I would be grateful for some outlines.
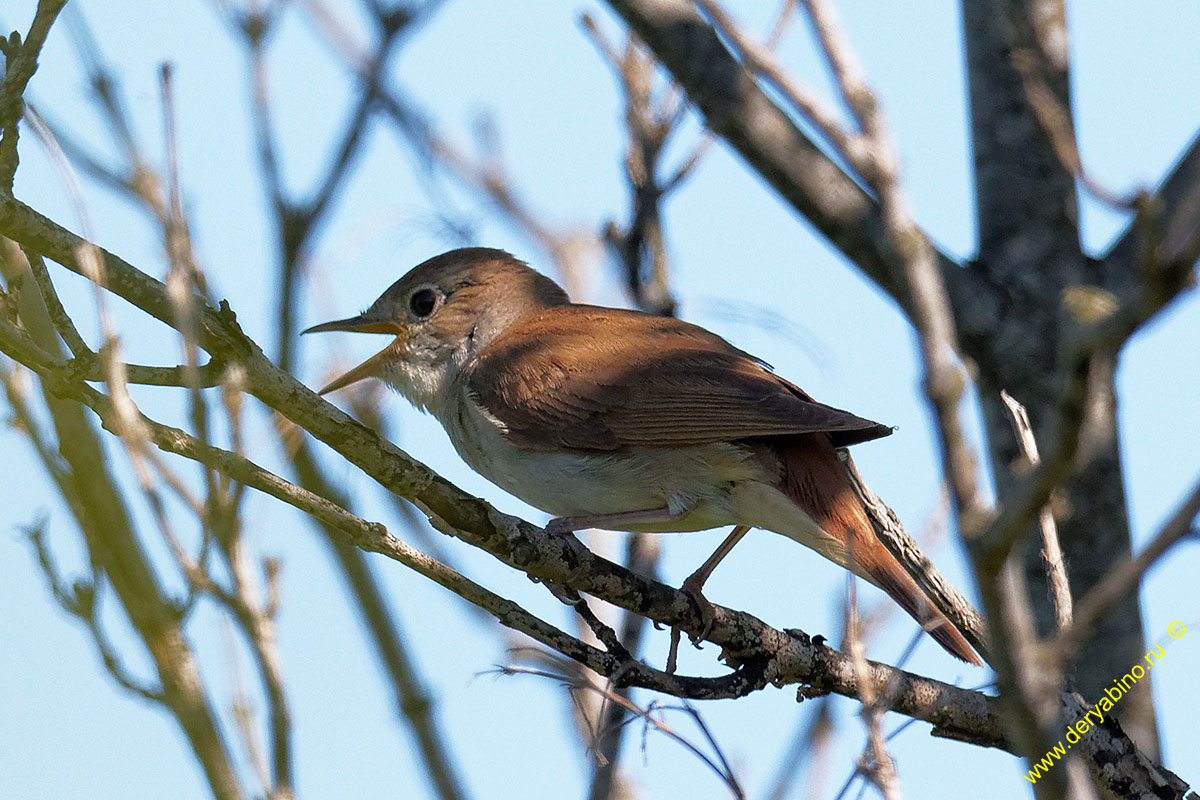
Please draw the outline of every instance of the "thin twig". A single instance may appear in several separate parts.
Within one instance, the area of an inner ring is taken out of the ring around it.
[[[102,595],[101,585],[96,579],[72,581],[69,588],[55,566],[50,550],[45,541],[44,522],[25,527],[25,533],[35,551],[39,566],[59,605],[63,610],[82,621],[87,627],[105,668],[118,685],[148,701],[158,704],[166,704],[161,687],[151,686],[130,673],[116,650],[112,645],[103,627],[100,603]]]
[[[241,662],[235,644],[235,638],[228,619],[224,618],[222,630],[226,653],[226,661],[231,687],[230,712],[236,724],[246,759],[251,766],[254,774],[265,797],[273,797],[270,772],[255,719],[255,712],[253,700],[246,688],[241,669]]]
[[[0,87],[0,187],[11,193],[18,162],[17,146],[19,134],[18,124],[23,110],[23,97],[27,84],[37,70],[39,55],[51,28],[67,0],[39,0],[32,22],[23,42],[15,31],[10,38],[0,40],[0,49],[6,61],[4,80]]]
[[[806,120],[810,122],[849,164],[857,171],[870,160],[863,137],[848,130],[837,118],[836,113],[813,92],[795,80],[770,49],[740,28],[716,0],[694,0],[713,22],[716,28],[727,37],[737,50],[748,69],[763,76]]]
[[[1043,543],[1042,556],[1047,575],[1058,628],[1060,631],[1070,626],[1072,618],[1072,602],[1069,583],[1055,519],[1049,503],[1038,514]],[[1017,440],[1029,465],[1036,467],[1040,462],[1040,457],[1030,421],[1025,407],[1007,392],[1002,390],[1001,399],[1009,410]]]
[[[649,730],[657,731],[676,741],[695,756],[724,782],[734,797],[743,800],[745,795],[724,754],[700,716],[688,703],[677,709],[685,712],[692,718],[714,752],[712,757],[701,750],[699,746],[677,732],[652,713],[656,706],[644,710],[624,696],[604,688],[587,683],[582,683],[566,674],[516,666],[500,667],[501,674],[513,675],[519,674],[550,678],[561,682],[573,691],[592,691],[601,693],[608,701],[619,705],[642,719]]]
[[[1012,55],[1012,64],[1020,75],[1030,106],[1046,133],[1057,157],[1063,166],[1074,175],[1082,187],[1102,203],[1119,212],[1128,212],[1136,210],[1138,192],[1121,196],[1111,191],[1092,176],[1084,167],[1070,114],[1059,101],[1044,79],[1044,71],[1036,68],[1037,57],[1030,50],[1017,50]]]
[[[194,386],[201,388],[208,388],[221,385],[226,365],[219,360],[214,359],[205,364],[194,366],[182,365],[167,367],[143,365],[124,363],[127,384],[182,388],[190,388]],[[98,361],[81,374],[83,378],[90,381],[101,381],[105,380],[101,367]]]
[[[882,727],[883,708],[879,700],[878,687],[873,684],[867,664],[864,644],[860,631],[855,577],[848,575],[846,579],[846,600],[845,605],[846,633],[844,645],[855,671],[859,677],[861,689],[860,698],[862,705],[859,714],[867,731],[867,741],[862,755],[858,762],[858,771],[879,790],[886,800],[897,800],[901,797],[895,764],[887,749]]]
[[[94,358],[95,354],[87,345],[63,306],[51,280],[43,259],[39,253],[22,249],[29,264],[30,269],[55,328],[75,358]]]

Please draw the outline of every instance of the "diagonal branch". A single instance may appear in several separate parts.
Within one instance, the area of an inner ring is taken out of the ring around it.
[[[689,595],[637,575],[588,551],[575,538],[556,535],[495,510],[488,503],[466,494],[323,400],[270,362],[255,343],[245,337],[225,302],[218,311],[200,299],[196,306],[197,342],[211,353],[241,364],[250,393],[330,446],[385,488],[414,502],[439,530],[481,549],[536,580],[564,584],[667,625],[698,633],[706,626]],[[688,698],[738,697],[770,685],[805,684],[804,697],[832,692],[858,698],[862,680],[897,687],[888,697],[888,709],[934,723],[934,734],[1007,749],[994,699],[869,661],[866,676],[855,670],[847,656],[810,640],[803,633],[776,630],[751,615],[717,606],[706,638],[722,647],[726,661],[737,666],[735,673],[715,678],[679,677],[642,665],[632,670],[609,654],[600,659],[594,650],[575,647],[564,653],[613,678],[616,686],[641,686]],[[0,192],[0,232],[83,275],[77,252],[88,243]],[[171,325],[170,304],[164,285],[111,254],[89,244],[104,261],[110,290]],[[1132,773],[1149,786],[1167,786],[1182,796],[1179,781],[1140,755],[1122,732],[1116,729],[1097,732],[1088,742],[1093,752],[1133,754],[1129,769],[1109,778],[1125,780]],[[0,321],[0,342],[7,353],[46,372],[55,371],[54,357],[20,344],[20,332]],[[358,546],[396,555],[396,542],[378,538]]]
[[[163,450],[200,461],[242,483],[278,498],[349,535],[356,546],[397,560],[494,614],[501,622],[611,678],[616,685],[648,688],[686,698],[737,697],[769,684],[807,683],[805,694],[834,692],[856,696],[864,679],[897,687],[887,708],[935,723],[935,734],[990,746],[1005,747],[998,733],[993,698],[870,661],[865,671],[856,670],[848,657],[800,636],[775,630],[747,614],[716,607],[718,638],[733,658],[732,644],[740,642],[744,662],[737,672],[720,678],[692,678],[669,674],[592,647],[539,620],[510,601],[493,594],[391,536],[381,524],[364,521],[334,503],[262,469],[245,458],[204,443],[185,432],[143,418],[152,442]],[[536,527],[490,510],[488,523],[506,528],[500,532],[530,559],[523,568],[545,581],[548,574],[569,577],[601,598],[629,606],[617,593],[638,592],[651,618],[696,622],[685,594],[639,577],[576,546],[572,560],[561,556],[553,563],[531,551],[552,549],[540,540],[551,537]],[[0,321],[0,348],[36,371],[59,393],[75,398],[99,414],[106,428],[117,423],[109,397],[72,379],[66,366],[25,340],[16,329]],[[472,531],[455,531],[470,542]],[[581,573],[595,575],[595,580],[581,580]],[[755,638],[763,644],[747,646]]]
[[[728,141],[783,198],[907,311],[913,310],[899,267],[900,259],[887,235],[879,204],[797,127],[789,114],[774,103],[689,3],[678,0],[608,0],[610,4],[653,51],[686,91],[713,131]],[[936,264],[948,282],[965,278],[953,260],[935,250]],[[914,233],[932,247],[923,232]]]
[[[1165,232],[1164,239],[1177,251],[1179,259],[1194,263],[1200,256],[1200,133],[1189,145],[1148,203],[1158,217],[1158,227]],[[1121,295],[1128,291],[1131,283],[1136,281],[1139,256],[1144,246],[1144,233],[1135,219],[1116,241],[1101,261],[1100,268],[1105,287]]]
[[[1055,436],[1042,463],[1018,481],[1008,500],[996,516],[974,533],[969,542],[972,550],[980,554],[982,566],[995,571],[1036,519],[1054,489],[1063,483],[1072,471],[1086,409],[1090,365],[1097,356],[1106,353],[1116,353],[1133,334],[1177,296],[1194,285],[1193,261],[1187,252],[1180,261],[1178,252],[1166,250],[1166,242],[1144,254],[1140,269],[1143,281],[1138,292],[1123,305],[1079,329],[1069,347]]]
[[[1039,513],[1039,527],[1041,531],[1043,545],[1041,555],[1048,576],[1052,602],[1055,610],[1057,626],[1060,631],[1071,624],[1073,609],[1069,583],[1054,515],[1049,506],[1044,506]],[[1035,468],[1040,462],[1040,456],[1027,411],[1022,404],[1002,389],[1001,399],[1011,413],[1014,429],[1027,465]]]
[[[462,492],[320,398],[269,362],[255,344],[243,336],[227,306],[218,311],[198,301],[196,317],[199,345],[243,365],[249,391],[269,406],[316,435],[390,491],[406,497],[425,512],[437,528],[481,549],[537,579],[565,584],[665,624],[699,632],[705,624],[688,595],[632,573],[589,552],[572,537],[555,536],[525,522],[498,512],[482,501]],[[774,684],[803,683],[813,687],[805,692],[857,695],[860,680],[846,656],[798,636],[776,630],[748,614],[717,607],[709,639],[723,647],[730,663],[742,664],[738,672],[719,678],[688,678],[672,676],[644,666],[634,671],[618,671],[614,660],[576,646],[564,653],[617,680],[618,685],[644,686],[684,697],[734,697]],[[899,687],[888,708],[932,722],[938,734],[994,746],[1004,746],[991,698],[873,662],[868,678]],[[12,199],[0,194],[0,230],[75,271],[81,271],[75,255],[81,240]],[[171,320],[170,303],[162,284],[112,255],[102,251],[111,290],[164,321]],[[0,323],[4,351],[46,375],[58,371],[54,357],[21,343],[22,336],[5,323]],[[357,545],[395,557],[402,555],[398,542],[381,536]],[[513,610],[507,608],[497,617],[507,624]],[[232,475],[240,481],[250,481],[244,474]]]
[[[18,123],[22,116],[24,103],[23,97],[27,84],[37,70],[39,54],[52,25],[67,0],[40,0],[24,42],[15,31],[9,39],[0,39],[0,49],[6,61],[4,79],[0,86],[0,172],[0,188],[12,192],[14,178],[18,163],[17,147],[19,134]]]

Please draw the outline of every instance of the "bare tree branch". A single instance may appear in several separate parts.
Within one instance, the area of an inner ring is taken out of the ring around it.
[[[798,129],[786,112],[773,103],[690,5],[682,0],[610,0],[610,4],[651,48],[703,114],[709,127],[732,145],[794,207],[903,308],[912,309],[898,266],[899,260],[887,236],[880,206]],[[935,251],[938,267],[951,282],[962,277],[951,259]]]
[[[63,476],[72,483],[66,496],[75,499],[71,506],[94,563],[111,584],[132,625],[153,658],[161,687],[164,705],[171,710],[199,760],[214,795],[221,800],[236,800],[245,796],[218,725],[189,640],[181,626],[177,608],[162,591],[144,549],[134,533],[124,500],[110,473],[101,443],[78,403],[57,398],[43,384],[43,392],[54,424],[63,462]],[[34,292],[21,292],[17,299],[18,312],[25,327],[35,333],[40,344],[21,335],[23,352],[37,360],[56,359],[51,350],[59,348],[48,313]],[[11,291],[20,265],[6,257],[10,252],[0,252],[0,266]],[[17,332],[6,322],[1,324],[6,331]]]
[[[573,695],[588,692],[595,692],[603,695],[606,700],[641,718],[648,730],[654,730],[677,742],[696,757],[722,780],[735,800],[745,800],[745,794],[723,752],[704,723],[698,712],[687,703],[675,710],[680,710],[691,716],[714,753],[713,757],[707,754],[696,744],[665,723],[660,717],[664,708],[656,704],[646,709],[637,706],[625,695],[581,681],[578,677],[536,669],[520,667],[507,667],[502,669],[503,674],[512,675],[524,674],[554,679],[568,686]]]
[[[1049,506],[1044,506],[1039,513],[1039,524],[1043,540],[1042,558],[1047,571],[1059,629],[1064,629],[1072,623],[1072,603],[1070,589],[1054,516]],[[1021,404],[1006,392],[1002,392],[1001,398],[1012,414],[1014,429],[1026,457],[1028,466],[1035,467],[1040,463],[1039,453],[1027,412]]]
[[[763,75],[795,108],[804,118],[811,122],[834,147],[839,155],[857,168],[865,159],[864,143],[859,136],[846,129],[838,119],[835,110],[830,108],[814,93],[796,81],[768,48],[744,32],[715,0],[697,0],[697,4],[713,20],[718,31],[725,35],[737,49],[743,61],[752,72]]]
[[[39,0],[32,22],[23,42],[15,30],[9,39],[0,39],[0,51],[6,59],[6,68],[3,82],[0,86],[0,188],[11,193],[19,158],[17,148],[19,133],[18,124],[23,112],[23,97],[27,84],[37,70],[39,55],[50,29],[67,0]]]
[[[705,626],[688,595],[647,580],[592,555],[571,538],[557,537],[495,511],[478,499],[465,495],[274,367],[240,331],[227,308],[218,312],[200,303],[197,316],[200,346],[234,359],[244,366],[249,391],[332,446],[388,489],[407,497],[424,510],[439,529],[482,548],[538,579],[567,584],[625,608],[635,609],[663,624],[700,632]],[[727,677],[707,679],[672,676],[644,667],[623,675],[620,685],[640,685],[685,697],[737,696],[771,683],[808,682],[813,691],[857,694],[857,680],[846,656],[769,627],[750,615],[717,607],[710,635],[741,668]],[[994,746],[1002,744],[989,698],[872,663],[872,674],[900,687],[890,708],[932,721],[940,735],[970,738]],[[10,198],[0,195],[0,230],[78,272],[76,237]],[[161,284],[103,250],[111,290],[160,319],[169,318],[169,303]],[[20,344],[8,327],[0,324],[5,352],[44,373],[56,368],[47,356]],[[571,647],[568,656],[587,659],[588,665],[612,676],[619,665]],[[399,545],[376,538],[364,546],[394,555]]]
[[[887,749],[882,729],[883,705],[886,701],[879,696],[882,686],[872,684],[869,678],[864,643],[860,635],[855,580],[851,575],[846,578],[847,588],[845,645],[854,668],[859,675],[861,687],[860,699],[862,703],[860,714],[867,731],[866,745],[857,765],[857,772],[865,776],[886,800],[898,800],[902,797],[895,763]]]
[[[1200,153],[1200,136],[1194,138],[1157,190],[1148,200],[1146,205],[1153,211],[1160,234],[1177,260],[1195,262],[1200,256]],[[1145,247],[1145,228],[1136,218],[1120,236],[1100,262],[1099,268],[1104,286],[1115,293],[1122,295],[1137,288],[1139,277],[1138,265]]]

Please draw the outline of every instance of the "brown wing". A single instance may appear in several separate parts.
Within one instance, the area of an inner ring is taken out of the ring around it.
[[[507,436],[523,446],[540,449],[563,447],[609,451],[624,445],[687,445],[787,434],[827,432],[838,447],[890,434],[890,428],[816,402],[796,386],[774,375],[753,357],[696,325],[637,312],[578,305],[552,307],[521,320],[488,346],[467,368],[467,387],[478,403],[507,427]]]

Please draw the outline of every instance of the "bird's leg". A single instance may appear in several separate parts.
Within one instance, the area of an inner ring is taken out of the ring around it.
[[[699,635],[692,637],[693,643],[697,643],[708,635],[715,620],[715,613],[712,605],[702,594],[702,587],[717,566],[749,531],[752,527],[739,525],[735,527],[708,559],[683,582],[680,589],[695,601],[702,619],[703,627]],[[666,671],[672,674],[675,670],[680,633],[679,628],[672,628],[671,648],[668,655]]]
[[[745,535],[751,527],[739,525],[735,527],[708,559],[683,582],[680,589],[695,600],[699,608],[704,624],[701,634],[698,638],[702,639],[710,632],[714,619],[713,607],[702,594],[702,587],[718,565]]]
[[[544,528],[549,532],[555,534],[562,534],[590,528],[597,528],[609,530],[624,530],[622,526],[631,524],[676,521],[685,517],[692,510],[688,508],[673,512],[666,506],[659,508],[618,513],[563,517],[557,517],[549,521]]]
[[[752,527],[740,525],[735,527],[721,544],[707,560],[684,581],[681,590],[697,596],[701,596],[701,590],[704,584],[718,565],[732,550]]]

